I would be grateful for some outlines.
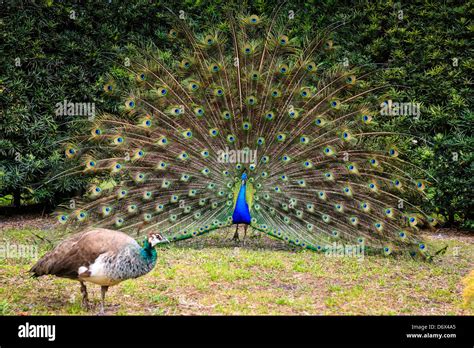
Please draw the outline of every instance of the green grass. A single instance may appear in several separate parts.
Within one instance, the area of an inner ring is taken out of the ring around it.
[[[217,233],[174,244],[159,250],[157,266],[151,273],[138,279],[125,281],[109,290],[106,301],[108,315],[198,315],[202,314],[225,315],[235,314],[252,315],[274,314],[379,315],[473,315],[474,309],[462,300],[462,279],[471,271],[474,248],[472,240],[453,237],[431,241],[436,245],[449,245],[448,252],[431,263],[404,258],[369,256],[360,261],[354,258],[332,258],[309,251],[300,250],[259,235],[248,236],[245,245],[235,245],[225,233]],[[0,315],[81,315],[98,313],[100,288],[92,284],[88,287],[93,306],[89,312],[82,310],[79,284],[73,281],[52,277],[30,278],[26,272],[35,261],[30,259],[2,258],[0,262]],[[61,236],[57,230],[44,231],[26,228],[0,231],[0,243],[35,244],[41,257]],[[459,255],[452,254],[454,246],[459,247]]]

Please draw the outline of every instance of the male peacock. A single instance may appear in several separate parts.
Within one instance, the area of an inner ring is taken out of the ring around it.
[[[177,57],[153,48],[145,50],[123,68],[133,80],[132,88],[117,78],[110,77],[104,87],[105,93],[113,98],[122,98],[122,110],[118,115],[102,114],[92,121],[89,132],[68,141],[64,152],[73,165],[63,176],[85,174],[94,178],[88,192],[72,211],[59,213],[59,221],[73,225],[117,228],[127,233],[159,230],[171,242],[240,224],[304,248],[320,251],[337,239],[345,243],[364,246],[365,250],[387,254],[407,250],[412,254],[427,255],[426,245],[417,238],[417,225],[436,222],[433,218],[427,217],[414,205],[399,196],[425,189],[425,181],[412,176],[415,170],[392,143],[399,134],[380,130],[375,119],[380,103],[389,98],[387,94],[375,95],[381,90],[363,79],[368,75],[356,76],[359,70],[340,63],[329,30],[318,32],[312,41],[288,36],[292,22],[273,13],[270,17],[252,15],[230,16],[227,21],[195,34],[182,20],[165,35],[179,50]]]
[[[50,275],[77,280],[81,283],[82,303],[87,310],[88,306],[88,298],[87,289],[84,283],[89,282],[101,285],[101,305],[100,314],[104,313],[105,294],[109,286],[115,285],[127,279],[136,278],[146,274],[152,270],[156,264],[157,256],[155,245],[163,241],[161,234],[150,233],[142,248],[133,238],[121,232],[99,228],[74,235],[60,243],[57,247],[42,257],[30,270],[34,277]]]

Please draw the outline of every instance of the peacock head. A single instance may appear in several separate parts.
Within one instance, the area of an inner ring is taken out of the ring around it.
[[[164,242],[165,240],[161,234],[157,233],[149,233],[148,238],[147,240],[150,246],[153,247],[158,244]]]

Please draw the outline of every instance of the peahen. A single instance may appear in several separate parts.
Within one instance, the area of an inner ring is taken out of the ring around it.
[[[154,268],[157,258],[157,253],[154,247],[164,240],[160,234],[152,233],[145,239],[142,247],[131,237],[119,231],[98,228],[73,235],[65,240],[41,258],[30,270],[33,277],[39,277],[45,275],[54,275],[60,277],[77,280],[81,283],[82,304],[87,310],[88,306],[88,295],[85,281],[101,285],[101,303],[100,314],[104,313],[105,295],[109,286],[115,285],[127,279],[135,278],[145,275]]]
[[[276,11],[271,16],[231,15],[226,21],[195,32],[181,20],[163,36],[178,53],[165,52],[155,47],[143,49],[137,58],[127,58],[129,63],[121,66],[122,78],[112,75],[104,81],[104,93],[115,100],[120,100],[121,109],[115,114],[103,113],[90,122],[86,132],[67,140],[65,154],[72,167],[60,176],[89,175],[92,181],[87,193],[70,209],[57,214],[60,222],[84,228],[89,226],[119,229],[127,233],[144,233],[157,230],[171,242],[202,235],[211,231],[241,225],[307,249],[323,251],[336,240],[385,255],[406,251],[412,255],[427,256],[427,246],[418,236],[418,226],[436,223],[435,219],[426,215],[413,203],[403,198],[424,190],[427,182],[417,177],[423,171],[411,164],[393,142],[405,135],[383,130],[377,121],[380,104],[391,97],[380,88],[372,86],[367,78],[371,73],[341,63],[329,29],[320,31],[310,40],[290,36],[292,21],[279,19]],[[123,70],[128,78],[124,83]]]

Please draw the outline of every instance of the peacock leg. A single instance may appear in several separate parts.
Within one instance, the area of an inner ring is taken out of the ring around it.
[[[89,308],[88,300],[88,296],[87,289],[84,283],[85,282],[80,281],[81,287],[82,301],[82,305],[84,309],[88,310]]]
[[[101,306],[100,310],[99,315],[104,315],[104,311],[105,295],[108,289],[108,286],[101,286]]]
[[[238,230],[239,226],[237,223],[236,228],[236,230],[234,235],[232,239],[236,241],[239,241],[239,237]]]

